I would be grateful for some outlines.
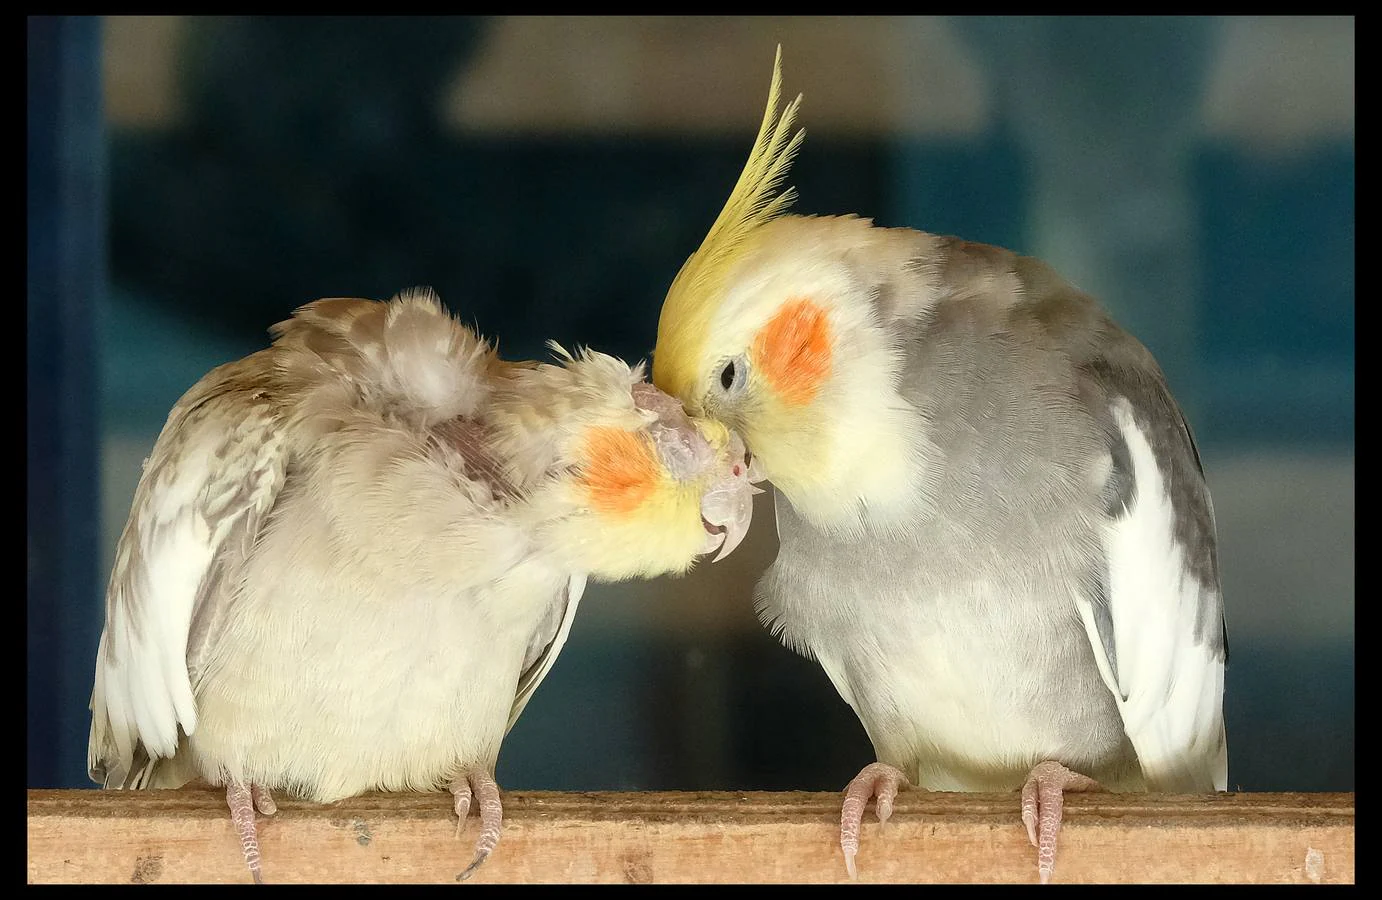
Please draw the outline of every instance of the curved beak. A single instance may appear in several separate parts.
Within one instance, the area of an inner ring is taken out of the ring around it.
[[[703,554],[720,549],[712,562],[717,562],[730,554],[742,541],[749,530],[753,508],[753,495],[763,491],[753,486],[749,476],[750,467],[738,435],[732,435],[728,462],[702,497],[701,504],[701,515],[707,531],[707,542]]]
[[[752,484],[761,477],[739,434],[729,429],[727,445],[712,444],[691,421],[681,403],[648,383],[633,385],[632,394],[635,407],[653,414],[655,419],[647,425],[660,460],[670,474],[678,480],[700,482],[708,470],[713,471],[709,488],[701,495],[700,510],[706,534],[699,556],[719,550],[713,561],[717,562],[730,554],[744,539],[750,526],[753,508],[753,495],[764,492]]]

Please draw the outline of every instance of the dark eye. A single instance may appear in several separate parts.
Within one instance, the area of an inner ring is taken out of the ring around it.
[[[735,381],[736,372],[735,363],[730,360],[721,371],[720,380],[723,389],[727,391],[732,387]]]

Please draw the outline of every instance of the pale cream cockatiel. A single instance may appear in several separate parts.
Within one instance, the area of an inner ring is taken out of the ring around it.
[[[1211,501],[1193,438],[1152,355],[1087,296],[1040,262],[1002,249],[849,217],[783,217],[792,192],[773,196],[802,137],[790,129],[800,96],[777,118],[780,77],[775,68],[767,112],[750,160],[706,239],[678,274],[661,308],[653,380],[696,415],[714,416],[743,436],[755,467],[773,484],[781,552],[758,586],[760,617],[788,646],[818,660],[867,730],[878,758],[848,785],[842,813],[841,846],[852,876],[863,807],[876,793],[880,821],[888,818],[896,791],[909,783],[937,790],[1022,791],[1022,813],[1044,882],[1052,873],[1064,789],[1208,792],[1227,788],[1223,692],[1227,650]]]
[[[560,353],[560,365],[510,362],[447,313],[431,291],[417,289],[390,300],[326,299],[309,304],[275,327],[272,347],[212,370],[176,403],[146,464],[116,553],[96,667],[89,751],[90,776],[107,787],[176,787],[198,777],[223,786],[252,874],[261,880],[254,812],[274,813],[273,790],[324,803],[369,791],[452,791],[462,826],[474,793],[483,823],[471,872],[499,841],[502,808],[493,773],[501,743],[564,644],[586,582],[685,572],[702,553],[730,553],[748,528],[752,494],[740,440],[716,423],[689,420],[680,405],[643,381],[643,369],[598,352]]]

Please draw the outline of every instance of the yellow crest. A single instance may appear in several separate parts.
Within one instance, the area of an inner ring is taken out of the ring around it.
[[[699,248],[685,262],[670,287],[661,310],[653,367],[653,383],[672,396],[685,397],[694,386],[712,315],[725,278],[749,236],[756,228],[784,211],[795,197],[793,189],[771,196],[784,177],[804,136],[804,129],[789,133],[801,100],[800,94],[777,116],[781,85],[781,45],[777,49],[766,111],[750,155],[733,190]]]

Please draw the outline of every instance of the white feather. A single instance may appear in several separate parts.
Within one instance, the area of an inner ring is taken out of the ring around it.
[[[1222,702],[1224,667],[1222,655],[1195,634],[1197,613],[1214,588],[1201,583],[1187,566],[1185,548],[1176,541],[1172,503],[1167,495],[1163,475],[1145,435],[1136,424],[1128,401],[1118,400],[1111,410],[1129,451],[1137,489],[1129,510],[1109,523],[1104,537],[1116,662],[1116,683],[1087,601],[1080,600],[1081,613],[1105,682],[1115,695],[1128,737],[1136,749],[1149,789],[1193,792],[1227,789]]]
[[[188,667],[190,629],[209,572],[229,533],[248,516],[257,516],[267,509],[282,482],[284,460],[272,417],[252,396],[218,393],[216,372],[190,391],[173,412],[145,468],[127,525],[121,537],[107,597],[107,624],[98,649],[88,761],[94,777],[103,773],[103,782],[118,783],[130,776],[137,744],[153,758],[171,757],[177,750],[180,734],[193,735],[199,720]]]
[[[510,714],[506,730],[511,730],[535,691],[551,669],[567,640],[581,598],[587,584],[587,576],[583,574],[572,574],[566,589],[566,602],[555,635],[546,649],[539,663],[520,681]]]

